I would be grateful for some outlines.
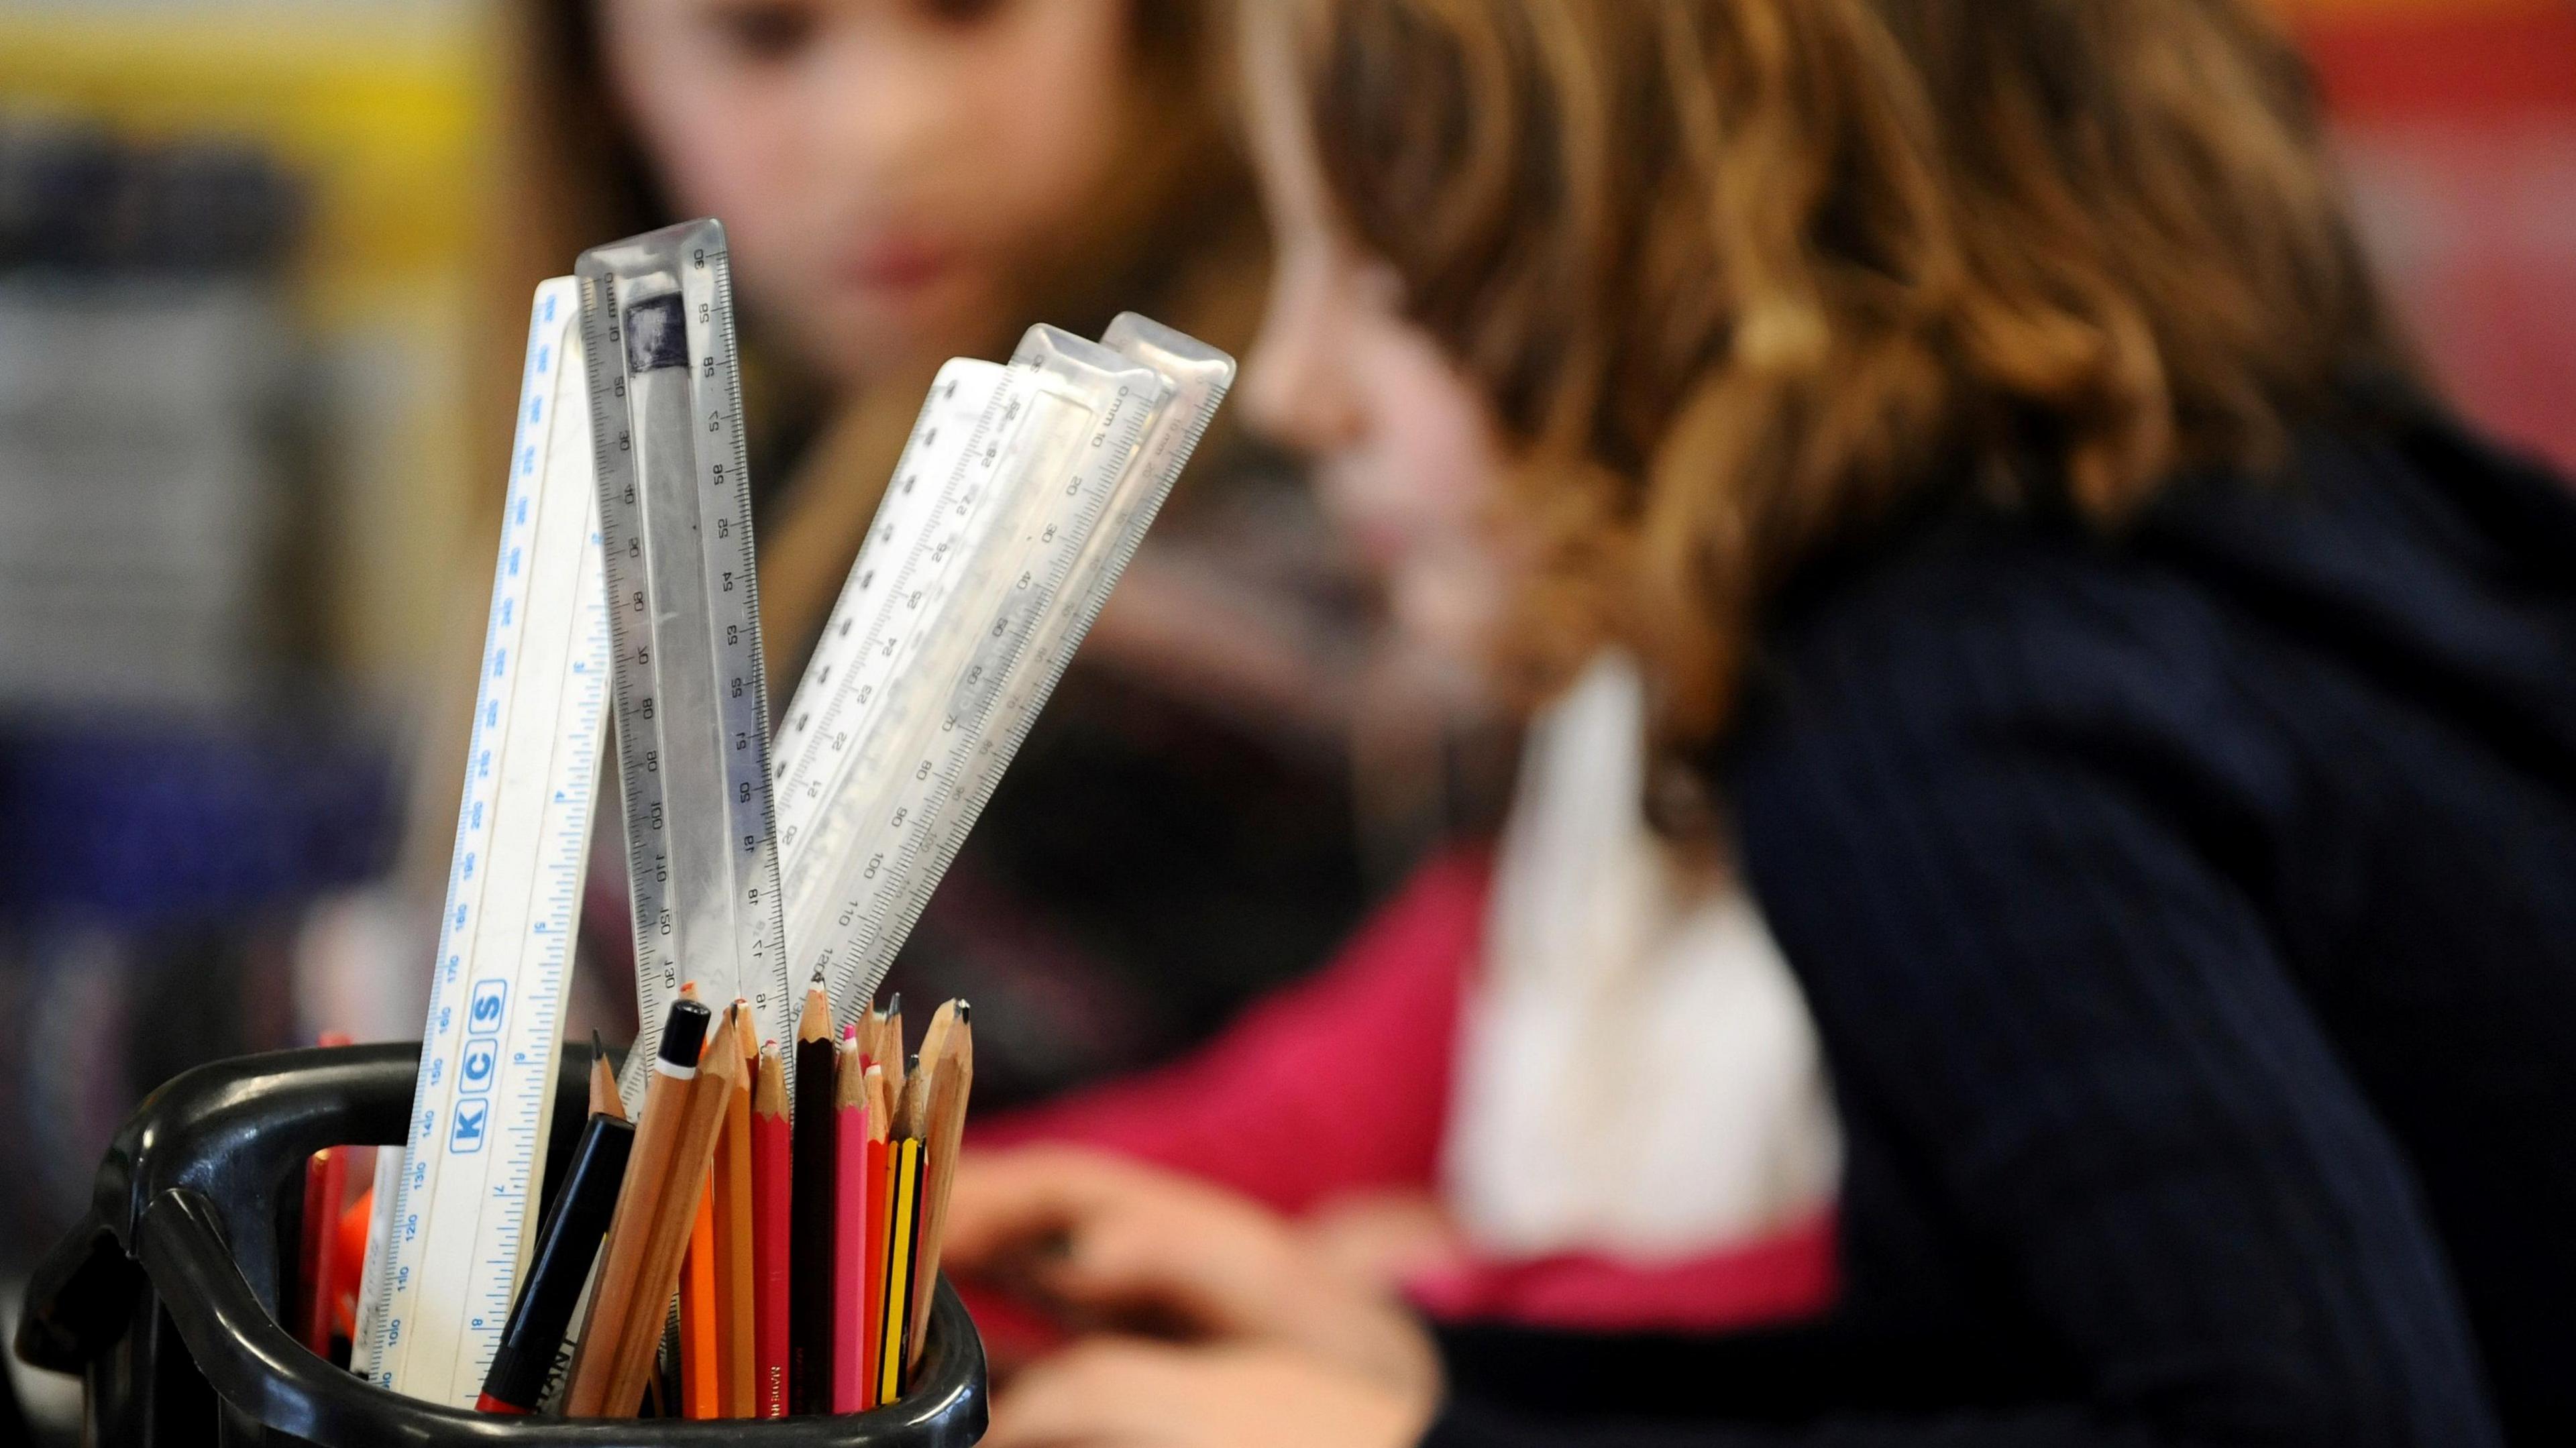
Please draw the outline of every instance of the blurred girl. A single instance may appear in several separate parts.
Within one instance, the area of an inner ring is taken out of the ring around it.
[[[727,222],[743,306],[772,710],[782,710],[843,581],[934,370],[951,355],[1003,356],[1036,320],[1095,335],[1116,311],[1135,308],[1240,351],[1258,313],[1263,244],[1252,193],[1211,106],[1205,18],[1192,0],[541,0],[517,14],[528,70],[514,91],[513,340],[529,284],[566,269],[581,247],[693,215]],[[984,997],[999,1022],[990,1072],[998,1100],[1028,1094],[1201,1034],[1249,993],[1305,966],[1355,915],[1360,890],[1345,749],[1353,637],[1342,577],[1292,471],[1219,431],[1089,642],[898,967],[895,986]],[[625,909],[617,871],[601,868],[585,934],[606,959],[604,996],[623,1000]],[[620,858],[609,827],[600,862]],[[421,848],[443,862],[446,835]]]
[[[2474,1443],[2564,1441],[2576,1423],[2564,1362],[2576,1343],[2576,1070],[2576,509],[2556,483],[2467,439],[2415,390],[2330,178],[2300,65],[2251,0],[1689,0],[1571,7],[1546,0],[1303,0],[1245,7],[1245,54],[1279,268],[1246,403],[1318,457],[1324,495],[1391,576],[1405,618],[1544,702],[1497,855],[1439,865],[1326,976],[1187,1065],[1032,1123],[1197,1175],[1052,1146],[983,1155],[960,1177],[950,1260],[1011,1279],[1074,1324],[1181,1329],[1193,1346],[1100,1336],[1025,1370],[998,1398],[992,1444]],[[1402,1188],[1436,1193],[1438,1214],[1342,1216],[1329,1242],[1280,1214]],[[1378,1285],[1388,1265],[1441,1326],[1436,1342]]]

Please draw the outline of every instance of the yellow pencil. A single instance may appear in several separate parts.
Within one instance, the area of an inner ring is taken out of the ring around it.
[[[892,1144],[888,1175],[890,1196],[889,1231],[880,1349],[878,1403],[895,1402],[901,1394],[902,1371],[907,1359],[905,1342],[912,1303],[913,1261],[920,1198],[922,1141],[914,1136]]]

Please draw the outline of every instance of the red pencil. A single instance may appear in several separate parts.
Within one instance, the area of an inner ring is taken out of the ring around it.
[[[755,1282],[755,1417],[776,1418],[787,1416],[792,1181],[791,1133],[781,1061],[775,1045],[763,1044],[753,1102],[753,1163]]]
[[[864,1071],[853,1030],[845,1033],[837,1053],[836,1118],[835,1258],[833,1276],[833,1412],[850,1414],[872,1406],[867,1389],[871,1380],[866,1327],[872,1301],[866,1292],[869,1231],[867,1162],[870,1126]]]
[[[871,1367],[862,1390],[862,1407],[878,1406],[878,1373],[873,1369],[880,1356],[887,1259],[889,1188],[887,1180],[887,1143],[891,1119],[892,1095],[883,1065],[870,1065],[863,1076],[868,1115],[864,1176],[866,1183],[864,1232],[866,1237],[863,1325],[863,1352]]]
[[[307,1168],[298,1268],[304,1293],[299,1312],[300,1335],[310,1351],[327,1360],[331,1358],[339,1285],[333,1248],[345,1194],[350,1147],[331,1147],[313,1154]],[[323,1032],[318,1040],[322,1047],[348,1046],[352,1038],[341,1032]]]

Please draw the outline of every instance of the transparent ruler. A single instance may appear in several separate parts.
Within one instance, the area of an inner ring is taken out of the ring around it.
[[[711,1002],[750,999],[763,1037],[785,1041],[802,993],[788,981],[769,764],[769,734],[729,260],[722,224],[704,219],[588,250],[577,262],[613,654],[615,716],[636,943],[640,1029],[622,1086],[630,1110],[637,1110],[670,1000],[691,980]]]
[[[400,1167],[378,1175],[397,1184],[383,1243],[372,1252],[363,1294],[370,1325],[356,1345],[357,1369],[376,1382],[429,1401],[472,1406],[497,1343],[535,1235],[532,1196],[547,1146],[565,982],[573,948],[607,703],[609,651],[591,434],[584,412],[578,289],[569,278],[545,282],[536,294],[485,647],[414,1103]]]
[[[876,986],[1219,403],[1233,371],[1225,355],[1141,318],[1121,317],[1105,346],[1047,327],[1032,328],[1008,369],[952,362],[935,385],[780,735],[778,787],[791,960],[799,972],[825,975],[837,1014],[848,1015]]]

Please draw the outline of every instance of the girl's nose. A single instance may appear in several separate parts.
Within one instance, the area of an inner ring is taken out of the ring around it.
[[[1253,428],[1308,453],[1327,451],[1351,442],[1361,430],[1362,413],[1347,364],[1333,341],[1338,333],[1316,288],[1282,279],[1244,373],[1239,399]]]

